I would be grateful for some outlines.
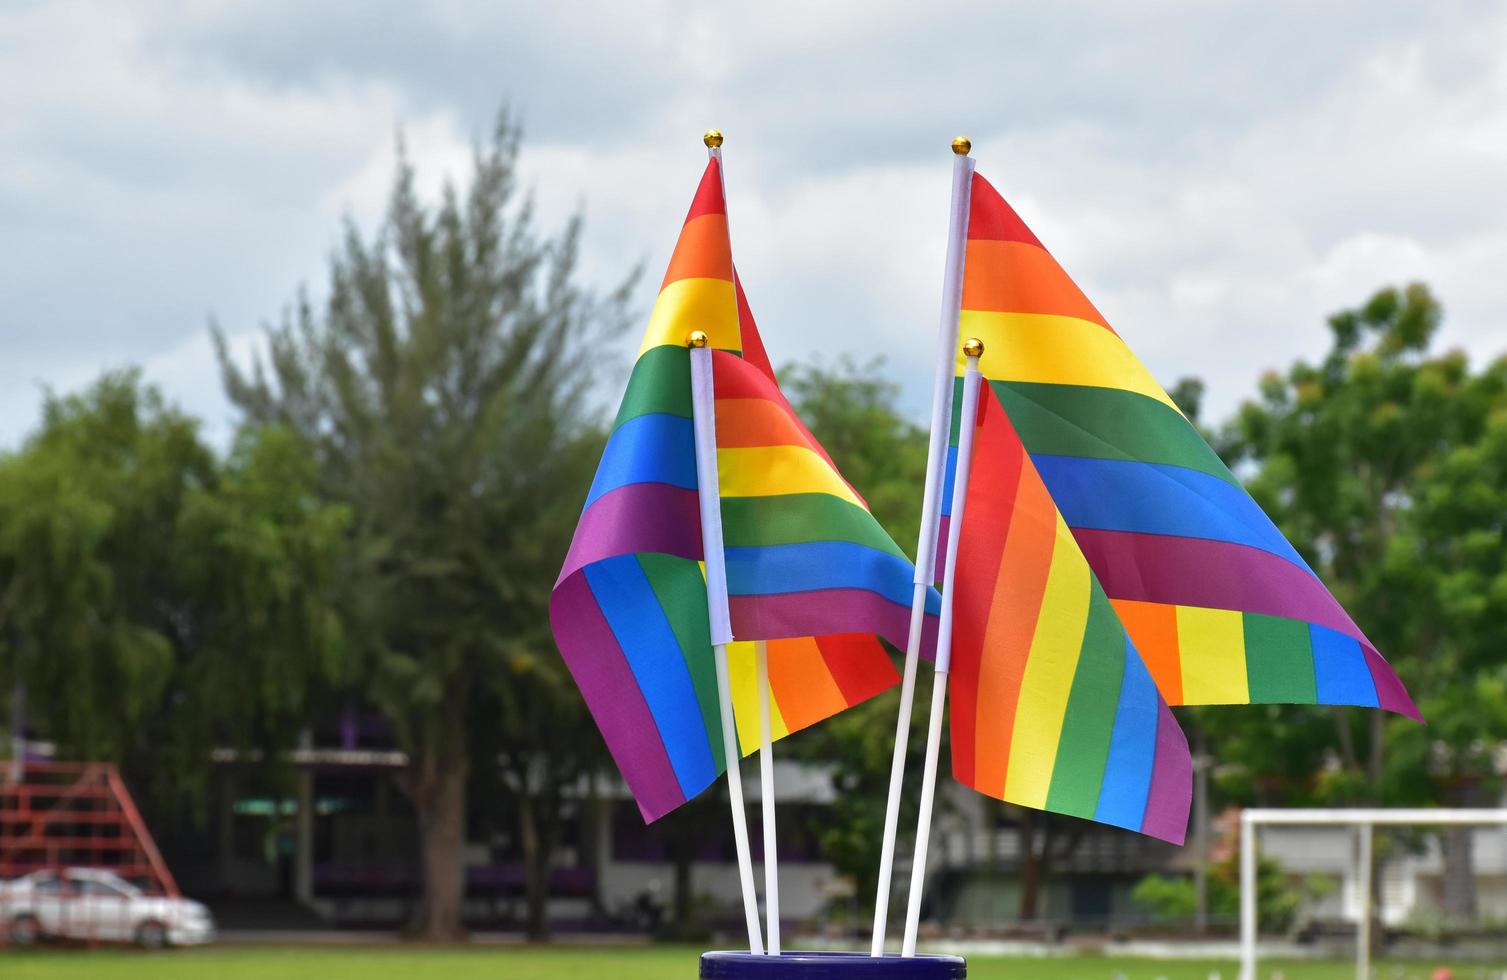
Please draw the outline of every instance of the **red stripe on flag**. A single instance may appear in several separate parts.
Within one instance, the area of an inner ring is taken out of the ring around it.
[[[997,240],[1022,242],[1045,248],[994,187],[982,176],[975,172],[971,193],[968,238],[972,240]]]
[[[726,214],[726,210],[719,162],[714,158],[709,160],[686,218],[686,222],[705,214]]]
[[[974,784],[979,674],[992,595],[1000,573],[1025,454],[990,386],[982,383],[964,527],[960,536],[954,607],[954,636],[951,672],[953,766],[955,778],[969,785]]]
[[[900,679],[889,657],[876,637],[870,634],[851,633],[821,636],[816,639],[816,645],[847,705],[852,706],[893,686]]]
[[[965,556],[960,542],[958,600],[965,605],[979,652],[974,788],[991,796],[1003,797],[1021,683],[1040,615],[1056,543],[1058,514],[1054,504],[991,388],[988,394],[988,413],[979,446],[975,451],[975,467],[982,453],[1017,455],[1020,459],[1018,487],[1003,509],[985,485],[970,485],[965,523],[972,526],[975,507],[981,520],[1008,521],[1003,555],[992,569],[986,556],[977,567]]]
[[[734,269],[733,276],[741,339],[741,349],[744,360],[757,368],[777,385],[777,379],[759,333],[740,279]]]

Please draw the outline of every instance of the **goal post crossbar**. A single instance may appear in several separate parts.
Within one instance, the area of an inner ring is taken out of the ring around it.
[[[1331,809],[1245,809],[1241,814],[1240,874],[1241,976],[1242,980],[1256,980],[1257,903],[1256,878],[1258,845],[1255,834],[1261,825],[1310,826],[1355,826],[1359,837],[1358,882],[1360,913],[1357,928],[1357,979],[1366,980],[1370,970],[1370,952],[1373,828],[1378,825],[1393,826],[1407,825],[1460,826],[1507,825],[1507,808],[1488,809],[1484,808],[1335,808]]]

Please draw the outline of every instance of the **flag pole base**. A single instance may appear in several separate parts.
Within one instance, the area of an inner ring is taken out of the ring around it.
[[[708,951],[701,955],[699,977],[703,980],[850,980],[965,980],[967,973],[966,961],[961,957],[949,955],[920,955],[905,958],[893,953],[878,957],[856,952],[811,952],[795,951],[774,955],[757,954],[746,951]]]

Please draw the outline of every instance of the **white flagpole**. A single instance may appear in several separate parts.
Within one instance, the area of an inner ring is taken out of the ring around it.
[[[760,753],[760,766],[765,894],[767,951],[773,955],[780,955],[780,916],[773,765],[770,704],[771,692],[769,681],[767,647],[764,640],[755,642],[761,748]]]
[[[713,646],[726,770],[740,882],[750,949],[754,954],[765,952],[760,930],[740,766],[740,757],[732,704],[726,645],[732,641],[721,520],[716,443],[714,382],[709,338],[703,331],[693,330],[687,340],[690,351],[694,435],[698,481],[698,499],[705,561],[711,641]],[[709,129],[702,138],[711,159],[718,161],[720,179],[722,133]]]
[[[971,338],[962,347],[968,359],[964,381],[958,458],[953,487],[952,506],[944,568],[941,614],[939,624],[920,807],[908,898],[902,956],[910,957],[915,955],[934,799],[941,731],[946,698],[952,639],[954,590],[958,549],[970,475],[980,380],[978,362],[984,347],[979,340]]]
[[[694,429],[699,506],[705,564],[709,619],[717,682],[727,780],[745,915],[751,952],[763,953],[754,883],[727,661],[727,644],[732,641],[723,548],[716,449],[713,377],[709,340],[705,333],[696,329],[689,337]]]
[[[974,161],[967,155],[972,146],[965,136],[952,140],[954,156],[950,215],[933,392],[930,435],[909,629],[905,657],[880,859],[870,955],[883,956],[900,805],[918,659],[925,618],[925,602],[934,574],[938,513],[951,415],[958,324]]]
[[[778,955],[780,951],[779,927],[780,909],[779,903],[772,744],[769,704],[770,692],[767,668],[767,651],[763,640],[756,642],[757,679],[760,719],[760,768],[764,874],[767,924],[766,932],[768,953]],[[723,140],[721,131],[710,130],[703,136],[711,158],[717,160],[724,201],[726,207],[725,172],[722,163],[721,147]]]

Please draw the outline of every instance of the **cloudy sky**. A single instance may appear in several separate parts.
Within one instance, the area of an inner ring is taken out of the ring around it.
[[[547,227],[581,207],[587,215],[585,274],[606,285],[642,260],[649,272],[638,302],[646,312],[705,157],[698,136],[707,125],[724,129],[735,254],[775,360],[882,354],[916,416],[924,402],[942,259],[951,135],[971,134],[980,169],[1001,189],[1159,377],[1204,376],[1216,416],[1249,394],[1260,371],[1324,349],[1323,316],[1383,285],[1421,277],[1435,286],[1448,308],[1446,340],[1484,358],[1507,347],[1507,3],[1470,2],[1048,3],[684,3],[26,2],[0,8],[0,447],[14,445],[35,421],[42,387],[72,391],[107,368],[137,363],[220,442],[230,428],[206,329],[216,317],[245,357],[301,282],[319,292],[344,213],[370,228],[381,211],[401,126],[427,189],[465,172],[469,149],[505,99],[521,110],[528,132],[523,163]]]

